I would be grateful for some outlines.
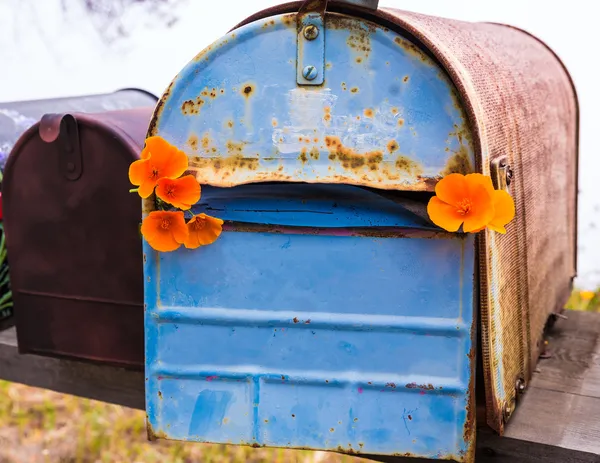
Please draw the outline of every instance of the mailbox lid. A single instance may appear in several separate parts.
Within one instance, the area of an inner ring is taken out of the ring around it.
[[[150,436],[179,440],[329,450],[354,454],[405,455],[468,461],[474,448],[475,378],[475,237],[441,232],[387,198],[354,186],[290,184],[243,185],[231,188],[203,187],[203,198],[193,213],[207,212],[226,218],[225,230],[216,242],[200,249],[158,253],[145,243],[146,403]]]
[[[139,157],[153,107],[91,114],[75,113],[49,114],[25,132],[14,147],[7,162],[3,184],[4,223],[10,259],[10,275],[14,301],[19,348],[21,352],[81,359],[141,369],[143,365],[143,308],[142,253],[139,241],[140,199],[130,193],[127,174],[130,163]]]

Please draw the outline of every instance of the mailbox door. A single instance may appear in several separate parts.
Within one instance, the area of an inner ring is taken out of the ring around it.
[[[260,20],[233,31],[194,58],[173,81],[155,111],[149,134],[161,136],[188,153],[191,167],[203,187],[201,201],[192,209],[225,219],[225,231],[215,243],[198,249],[159,254],[144,242],[146,326],[146,404],[150,437],[195,441],[332,450],[357,454],[408,455],[469,461],[474,447],[475,306],[475,252],[473,235],[445,234],[403,206],[408,191],[421,200],[421,211],[438,178],[448,172],[471,172],[474,161],[469,131],[454,89],[439,66],[407,39],[377,24],[338,14],[327,14],[320,36],[324,41],[321,85],[299,83],[297,64],[298,38],[295,15],[282,15]],[[144,205],[145,214],[157,208],[152,197]]]

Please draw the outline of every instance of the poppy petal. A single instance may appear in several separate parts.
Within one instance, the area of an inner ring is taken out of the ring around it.
[[[160,252],[169,252],[177,249],[187,236],[187,229],[184,218],[183,212],[157,211],[153,211],[142,221],[141,233],[152,248]]]
[[[174,238],[178,243],[183,244],[187,239],[189,234],[187,226],[185,222],[184,213],[180,211],[176,212],[173,214],[177,214],[176,218],[173,223],[173,229],[172,231]]]
[[[184,244],[186,248],[194,249],[204,245],[212,244],[219,237],[222,232],[222,228],[223,220],[203,214],[199,214],[190,219],[187,225],[189,233],[188,238]]]
[[[471,202],[471,208],[468,214],[465,215],[465,220],[463,226],[463,231],[467,233],[478,231],[483,227],[487,226],[494,216],[494,207],[492,199],[487,190],[486,187],[479,183],[471,183],[469,186],[469,198]]]
[[[428,203],[427,210],[430,218],[433,223],[447,231],[452,232],[456,232],[464,220],[465,216],[460,214],[455,206],[447,204],[447,203],[441,200],[437,196],[433,196]]]
[[[494,187],[490,176],[485,175],[478,173],[473,173],[465,175],[465,180],[470,184],[476,184],[474,183],[480,184],[484,186],[489,195],[492,196],[494,191]]]
[[[138,189],[138,194],[143,198],[147,198],[154,192],[154,188],[156,184],[156,182],[150,179],[149,180],[141,184]]]
[[[169,143],[161,137],[156,136],[146,139],[146,146],[150,154],[150,162],[154,169],[159,172],[160,176],[174,179],[181,176],[188,167],[188,158],[185,153]]]
[[[467,183],[465,180],[465,175],[454,173],[446,176],[437,183],[435,189],[436,196],[442,201],[448,204],[455,205],[459,203],[468,197],[468,192]]]
[[[493,199],[495,214],[493,218],[488,226],[492,229],[500,232],[501,233],[506,233],[504,226],[514,219],[515,215],[515,207],[514,200],[508,192],[503,190],[497,190],[493,192]]]
[[[134,185],[138,186],[144,183],[144,181],[148,179],[149,175],[149,164],[147,160],[135,160],[129,167],[129,172],[128,172],[130,183]]]
[[[190,209],[192,205],[199,201],[201,193],[201,188],[195,177],[191,175],[187,175],[178,179],[160,178],[157,183],[156,193],[159,198],[177,208],[184,210]]]

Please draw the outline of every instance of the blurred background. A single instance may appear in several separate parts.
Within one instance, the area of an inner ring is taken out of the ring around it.
[[[125,87],[142,88],[160,96],[171,80],[192,57],[252,13],[281,2],[271,0],[0,0],[0,101],[29,100],[110,92]],[[0,462],[185,462],[189,461],[216,462],[335,462],[360,460],[317,452],[273,451],[173,443],[146,443],[143,412],[131,410],[0,381]],[[576,282],[578,289],[569,304],[573,308],[597,310],[600,279],[600,196],[596,188],[600,183],[600,159],[593,137],[599,123],[600,91],[594,66],[595,52],[591,51],[591,34],[596,28],[596,3],[576,0],[567,3],[554,0],[504,0],[500,2],[430,0],[423,2],[400,0],[380,0],[380,5],[470,21],[486,21],[506,23],[525,29],[545,41],[561,58],[571,73],[578,91],[581,115],[579,215],[579,276]]]

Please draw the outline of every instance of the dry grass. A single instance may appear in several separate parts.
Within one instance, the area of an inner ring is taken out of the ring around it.
[[[365,460],[327,453],[273,449],[255,449],[247,447],[160,441],[148,442],[146,438],[145,414],[141,411],[61,394],[8,382],[0,381],[0,463],[126,463],[179,463],[190,462],[213,463],[301,463],[358,463]]]

